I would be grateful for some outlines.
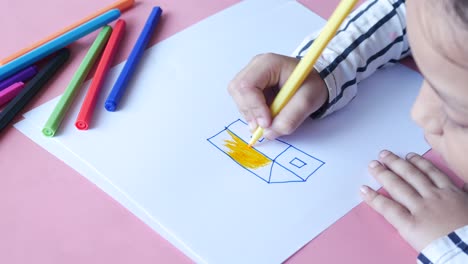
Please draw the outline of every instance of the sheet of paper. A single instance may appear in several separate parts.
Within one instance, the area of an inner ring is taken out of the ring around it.
[[[226,89],[230,80],[256,54],[267,52],[291,54],[308,34],[322,27],[326,21],[294,1],[251,0],[242,2],[179,33],[148,50],[117,112],[109,113],[104,110],[103,102],[123,65],[119,65],[112,69],[89,131],[79,131],[73,126],[82,98],[75,104],[56,137],[47,139],[39,132],[59,98],[30,111],[16,127],[26,135],[75,169],[106,192],[198,263],[281,263],[308,242],[361,202],[358,191],[361,184],[379,187],[367,172],[367,163],[376,157],[380,149],[388,148],[401,155],[411,151],[422,153],[428,149],[421,132],[410,119],[409,112],[421,81],[418,74],[402,66],[383,69],[360,85],[360,95],[345,109],[323,120],[308,120],[293,135],[269,142],[264,140],[246,154],[244,147],[250,135]],[[255,158],[246,161],[244,155]]]

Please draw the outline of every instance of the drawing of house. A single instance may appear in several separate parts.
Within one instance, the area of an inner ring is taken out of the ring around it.
[[[236,120],[220,132],[208,139],[208,141],[238,164],[267,183],[275,183],[304,182],[322,166],[326,163],[281,140],[275,140],[262,144],[263,139],[260,139],[259,143],[252,148],[247,146],[251,136],[246,123],[241,120]]]

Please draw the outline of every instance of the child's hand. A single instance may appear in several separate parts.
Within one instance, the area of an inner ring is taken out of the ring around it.
[[[389,199],[366,186],[362,186],[361,193],[363,198],[372,208],[385,217],[387,221],[395,227],[403,238],[416,250],[420,251],[437,238],[444,236],[455,230],[468,224],[468,194],[453,184],[449,178],[423,157],[415,154],[408,154],[405,160],[388,151],[381,151],[379,161],[372,161],[369,165],[370,172],[382,185],[386,189],[393,199]]]
[[[258,126],[265,128],[264,137],[271,139],[292,133],[308,116],[317,110],[324,104],[328,97],[328,92],[325,84],[316,71],[312,72],[281,112],[272,121],[269,105],[268,94],[272,94],[272,91],[281,87],[295,68],[299,60],[294,58],[273,54],[265,54],[254,57],[252,60],[231,82],[228,89],[244,118],[249,124],[250,129],[253,130]]]

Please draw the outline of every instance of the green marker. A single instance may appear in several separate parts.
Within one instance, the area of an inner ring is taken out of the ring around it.
[[[67,88],[63,94],[42,130],[42,133],[49,138],[54,136],[73,100],[79,87],[81,86],[98,57],[105,46],[112,32],[112,27],[108,26],[104,26],[94,42],[87,53],[73,77]]]

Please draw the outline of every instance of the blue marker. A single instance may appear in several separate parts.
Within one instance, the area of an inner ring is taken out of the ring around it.
[[[53,53],[69,45],[79,39],[115,20],[120,17],[121,13],[119,9],[113,9],[68,32],[52,40],[32,51],[0,67],[0,81],[12,75],[18,71],[31,65]]]
[[[160,17],[162,13],[162,9],[159,7],[154,7],[150,15],[147,20],[145,25],[128,59],[118,78],[106,100],[105,105],[106,110],[111,112],[115,111],[125,91],[126,86],[132,75],[138,63],[141,58],[146,47],[150,39],[151,34],[158,23]]]

